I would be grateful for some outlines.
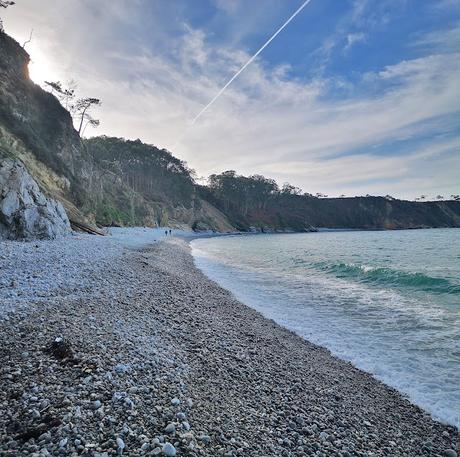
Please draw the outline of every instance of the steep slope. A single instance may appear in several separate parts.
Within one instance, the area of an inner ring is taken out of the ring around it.
[[[306,213],[314,225],[320,227],[343,227],[377,229],[381,228],[390,229],[443,227],[460,227],[460,201],[420,202],[413,202],[381,197],[355,197],[353,198],[339,198],[335,199],[313,200]]]
[[[21,48],[17,42],[4,33],[0,33],[0,157],[7,156],[20,159],[27,167],[42,189],[63,201],[68,212],[79,218],[84,218],[76,206],[80,207],[85,199],[85,192],[80,178],[87,173],[86,166],[88,162],[77,133],[73,127],[70,115],[60,104],[56,98],[33,83],[28,76],[29,55]]]
[[[439,227],[460,227],[460,201],[430,202],[412,202],[382,197],[326,198],[320,199],[308,194],[299,195],[299,190],[290,186],[279,189],[274,181],[259,175],[247,177],[240,176],[231,170],[218,175],[211,176],[209,188],[204,187],[200,188],[201,194],[228,215],[233,224],[241,230],[249,229],[290,231],[309,230],[313,227],[378,229],[393,229]]]
[[[112,223],[130,224],[139,220],[149,225],[168,225],[183,226],[206,230],[229,231],[234,229],[225,216],[210,204],[201,199],[196,190],[196,185],[186,164],[173,156],[167,150],[143,143],[139,140],[134,141],[104,136],[85,140],[84,144],[94,164],[101,172],[100,182],[104,184],[98,193],[100,197],[96,210],[100,223]],[[131,191],[120,200],[117,190],[123,186]]]
[[[164,224],[226,231],[234,229],[224,215],[195,195],[195,187],[189,171],[184,164],[167,152],[137,141],[127,142],[123,140],[103,138],[83,142],[75,130],[70,115],[53,95],[45,91],[31,81],[28,74],[29,55],[17,42],[4,33],[0,33],[0,157],[9,157],[21,160],[44,192],[62,202],[71,220],[80,223],[87,223],[154,226]]]

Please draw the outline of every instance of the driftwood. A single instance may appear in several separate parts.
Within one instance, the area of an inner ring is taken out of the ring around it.
[[[80,231],[91,234],[96,235],[105,236],[106,234],[104,231],[96,227],[92,226],[89,225],[82,222],[71,219],[70,218],[70,223],[73,230]]]

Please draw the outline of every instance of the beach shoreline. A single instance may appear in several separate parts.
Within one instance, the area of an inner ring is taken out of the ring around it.
[[[5,412],[0,419],[0,455],[100,455],[172,455],[211,456],[392,455],[456,456],[460,449],[459,431],[437,422],[395,390],[378,381],[374,377],[335,357],[326,349],[310,343],[235,299],[232,294],[209,279],[195,266],[187,240],[171,238],[165,242],[122,250],[90,267],[73,291],[50,292],[47,296],[35,297],[30,293],[23,311],[11,309],[1,322],[1,377],[0,402]],[[68,356],[62,357],[54,350],[68,342]]]

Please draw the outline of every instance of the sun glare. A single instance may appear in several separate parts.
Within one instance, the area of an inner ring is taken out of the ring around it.
[[[29,53],[31,57],[28,67],[29,75],[32,80],[36,83],[42,85],[45,81],[54,80],[58,79],[56,72],[49,63],[47,58],[45,54],[41,52],[38,48],[31,43],[30,49],[26,49]]]
[[[28,66],[29,74],[30,78],[36,83],[38,84],[42,84],[46,79],[49,79],[49,72],[47,67],[41,64],[34,61],[31,61]]]

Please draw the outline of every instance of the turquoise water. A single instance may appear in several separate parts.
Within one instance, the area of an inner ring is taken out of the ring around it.
[[[303,234],[234,236],[193,240],[192,248],[196,263],[209,277],[231,291],[242,301],[312,342],[327,347],[334,354],[373,374],[377,378],[406,394],[411,401],[428,411],[437,419],[460,427],[460,228],[427,230],[363,232],[359,231],[324,232]]]

